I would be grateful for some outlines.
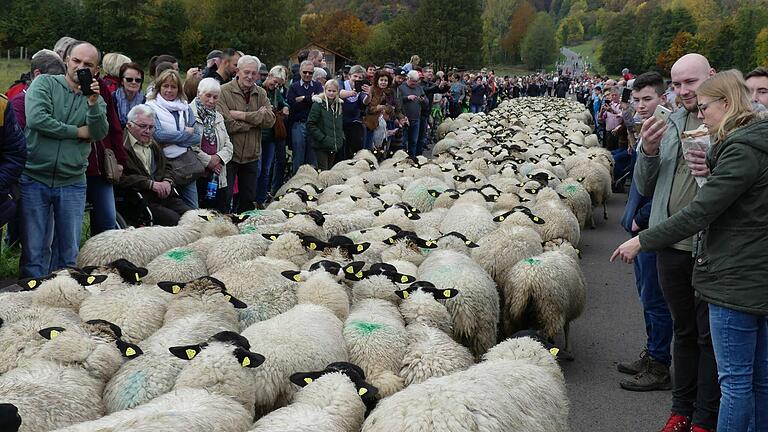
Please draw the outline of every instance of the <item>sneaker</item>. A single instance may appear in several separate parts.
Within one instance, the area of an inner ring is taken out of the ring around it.
[[[649,361],[651,359],[647,350],[643,350],[641,354],[640,353],[640,358],[632,362],[623,362],[617,364],[617,369],[619,372],[631,375],[635,375],[647,369]]]
[[[672,411],[671,414],[663,429],[660,430],[660,432],[688,432],[690,427],[691,421],[691,417],[680,415]]]
[[[669,390],[672,388],[671,379],[668,367],[650,358],[647,368],[630,378],[621,381],[620,385],[623,389],[631,391],[642,391]]]
[[[697,425],[692,425],[690,431],[691,432],[715,432],[715,429],[711,429],[705,428],[701,426]]]

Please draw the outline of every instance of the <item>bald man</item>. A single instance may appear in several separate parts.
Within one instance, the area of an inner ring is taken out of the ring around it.
[[[663,250],[657,251],[657,265],[659,282],[673,319],[674,336],[673,363],[672,413],[664,430],[714,431],[720,397],[715,359],[709,330],[708,307],[706,303],[697,299],[692,286],[693,265],[709,265],[707,258],[697,254],[698,238],[694,236]],[[643,122],[634,179],[640,195],[653,196],[649,227],[659,224],[688,205],[696,195],[698,187],[695,177],[705,177],[709,175],[702,151],[683,154],[680,140],[681,132],[698,128],[702,122],[697,118],[698,106],[696,91],[700,84],[715,73],[706,58],[699,54],[687,54],[676,61],[671,70],[672,83],[685,108],[675,112],[665,121],[652,117]]]
[[[108,134],[107,107],[99,92],[99,82],[95,79],[88,85],[93,94],[84,95],[77,77],[77,70],[88,68],[95,77],[100,59],[98,49],[86,42],[79,42],[72,47],[66,60],[66,73],[62,75],[41,75],[32,82],[25,96],[26,131],[28,158],[20,180],[21,192],[20,208],[21,212],[20,232],[22,244],[21,277],[42,277],[57,269],[75,265],[79,247],[86,192],[86,170],[92,142],[103,139]],[[51,243],[52,227],[55,231],[56,242]],[[54,220],[53,226],[48,222],[51,213]]]

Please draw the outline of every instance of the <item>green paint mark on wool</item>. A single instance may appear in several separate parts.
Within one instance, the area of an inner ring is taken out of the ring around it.
[[[166,253],[166,256],[172,260],[179,262],[184,260],[193,253],[192,252],[192,251],[188,249],[175,249],[177,250],[172,250]]]
[[[241,233],[244,234],[250,234],[256,232],[256,227],[252,226],[248,226],[242,229],[241,228]]]
[[[536,265],[540,263],[540,260],[532,258],[529,258],[524,260],[524,262],[531,265]]]
[[[573,193],[577,191],[579,189],[574,185],[568,185],[565,187],[565,191],[571,193]]]
[[[240,214],[243,216],[247,216],[251,217],[260,215],[264,212],[263,211],[258,209],[253,209],[255,210],[246,211]]]
[[[384,327],[384,325],[373,323],[361,321],[354,321],[349,324],[360,334],[367,336]]]

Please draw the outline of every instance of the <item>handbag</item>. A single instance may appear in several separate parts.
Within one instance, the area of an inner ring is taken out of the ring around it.
[[[188,150],[176,158],[168,159],[169,170],[175,184],[180,185],[185,185],[205,175],[205,166],[202,164],[193,150],[187,149]]]
[[[114,151],[111,149],[105,148],[104,150],[103,165],[104,169],[103,169],[106,180],[111,184],[117,184],[120,178],[120,174],[117,167],[118,163]]]
[[[282,111],[275,111],[275,123],[273,129],[273,136],[275,140],[282,140],[287,138],[287,130],[285,124],[284,117],[285,117]]]

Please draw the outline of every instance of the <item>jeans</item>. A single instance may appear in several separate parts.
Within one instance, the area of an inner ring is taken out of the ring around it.
[[[364,139],[363,148],[369,150],[373,150],[374,132],[373,130],[369,130],[365,125],[364,128]]]
[[[472,104],[471,103],[470,108],[471,113],[478,113],[483,111],[483,107],[482,105]]]
[[[287,159],[285,140],[274,141],[274,162],[272,167],[271,192],[273,196],[276,195],[280,187],[284,184],[285,180],[284,175],[285,175],[286,157]]]
[[[192,209],[198,209],[198,201],[197,184],[195,180],[185,185],[174,185],[181,198],[188,207]]]
[[[641,252],[634,261],[635,278],[639,296],[643,309],[647,340],[647,350],[652,359],[669,367],[671,363],[671,345],[673,333],[673,325],[672,318],[658,282],[656,259],[656,254],[651,252]]]
[[[274,140],[262,140],[261,147],[261,169],[257,181],[257,185],[255,197],[255,201],[260,204],[263,204],[267,198],[267,194],[270,190],[271,182],[270,182],[275,156],[275,148],[276,144]]]
[[[86,183],[52,188],[23,174],[20,179],[21,193],[21,213],[20,230],[22,246],[20,277],[42,277],[55,270],[75,265],[79,250],[86,195]],[[52,247],[57,249],[53,254],[56,258],[52,259]],[[56,241],[52,241],[54,229]],[[49,223],[52,215],[53,224]]]
[[[233,162],[227,163],[227,189],[228,197],[227,202],[231,202],[231,195],[234,189],[235,177],[237,177],[237,183],[239,192],[239,199],[236,207],[233,203],[232,213],[240,213],[255,209],[254,203],[256,194],[257,183],[261,166],[261,159],[243,164]]]
[[[692,277],[694,261],[690,252],[668,248],[657,252],[657,265],[659,282],[672,315],[674,328],[672,411],[681,415],[692,416],[694,424],[711,429],[715,429],[720,393],[717,378],[717,369],[710,332],[708,304],[696,297],[692,285]]]
[[[295,174],[300,166],[305,164],[309,164],[315,167],[317,166],[316,156],[309,142],[310,138],[308,135],[305,123],[295,122],[291,128],[291,133],[293,157],[293,174]]]
[[[615,163],[613,171],[613,175],[614,181],[620,179],[623,175],[629,171],[631,172],[634,166],[633,161],[633,154],[630,154],[626,148],[622,148],[611,151]],[[631,178],[631,175],[628,177]]]
[[[86,201],[92,204],[93,208],[91,212],[90,227],[91,235],[96,235],[107,230],[117,229],[115,201],[113,188],[114,187],[101,176],[88,176],[87,180]]]
[[[420,126],[420,119],[412,120],[408,119],[410,124],[405,134],[404,133],[403,145],[407,150],[409,156],[415,157],[419,155],[418,150],[418,142]]]
[[[712,337],[717,363],[719,381],[722,394],[717,427],[718,431],[739,432],[746,432],[753,421],[753,430],[757,432],[768,432],[768,316],[755,315],[716,305],[709,304],[709,314]]]

